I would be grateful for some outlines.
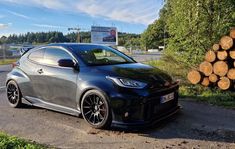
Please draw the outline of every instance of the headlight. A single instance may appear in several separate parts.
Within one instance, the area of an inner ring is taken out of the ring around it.
[[[147,86],[147,84],[142,82],[129,79],[125,78],[120,78],[107,76],[106,78],[113,81],[113,82],[122,87],[131,88],[141,89]]]

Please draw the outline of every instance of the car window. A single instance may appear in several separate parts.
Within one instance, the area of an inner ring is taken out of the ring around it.
[[[33,51],[33,52],[29,54],[28,58],[33,61],[38,62],[42,62],[43,60],[45,49],[38,49],[40,50]]]
[[[65,51],[61,49],[57,48],[46,48],[44,56],[43,64],[44,62],[44,64],[55,65],[57,66],[58,65],[58,61],[61,59],[72,59],[72,57]]]
[[[115,53],[113,53],[113,52],[102,49],[93,49],[93,53],[97,61],[98,60],[106,60],[118,62],[126,62],[126,60],[122,57],[121,57]]]
[[[116,50],[110,47],[102,46],[92,46],[88,45],[82,46],[84,45],[80,45],[78,46],[73,46],[71,47],[78,56],[88,65],[93,65],[91,66],[98,65],[108,65],[119,64],[130,63],[134,63],[134,61],[128,57]]]

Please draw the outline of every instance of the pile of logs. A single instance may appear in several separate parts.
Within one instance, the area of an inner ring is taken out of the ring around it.
[[[192,70],[188,73],[187,77],[189,81],[193,84],[200,84],[207,87],[210,86],[217,86],[221,89],[223,90],[227,90],[231,88],[234,85],[235,81],[235,28],[230,31],[230,35],[228,36],[223,36],[220,40],[218,44],[214,44],[211,49],[206,52],[204,62],[201,63],[198,70]]]

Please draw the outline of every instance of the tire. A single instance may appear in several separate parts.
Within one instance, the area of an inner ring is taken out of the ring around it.
[[[111,124],[112,120],[112,116],[109,104],[107,98],[107,96],[101,92],[97,90],[89,90],[91,91],[87,91],[84,95],[81,102],[81,109],[83,117],[88,124],[92,127],[98,129],[102,129],[109,128]]]
[[[6,90],[7,94],[8,102],[11,107],[16,108],[22,107],[22,95],[18,86],[16,82],[12,80],[8,82],[7,85]]]

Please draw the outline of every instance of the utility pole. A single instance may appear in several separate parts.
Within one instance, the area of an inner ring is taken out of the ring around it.
[[[76,28],[68,28],[68,31],[77,31],[77,42],[80,43],[82,41],[80,35],[80,30],[82,30],[78,27],[74,27]]]
[[[166,39],[165,35],[166,31],[166,21],[164,21],[164,46],[163,51],[165,49],[166,43]],[[166,0],[163,0],[162,2],[163,8],[166,2]]]

